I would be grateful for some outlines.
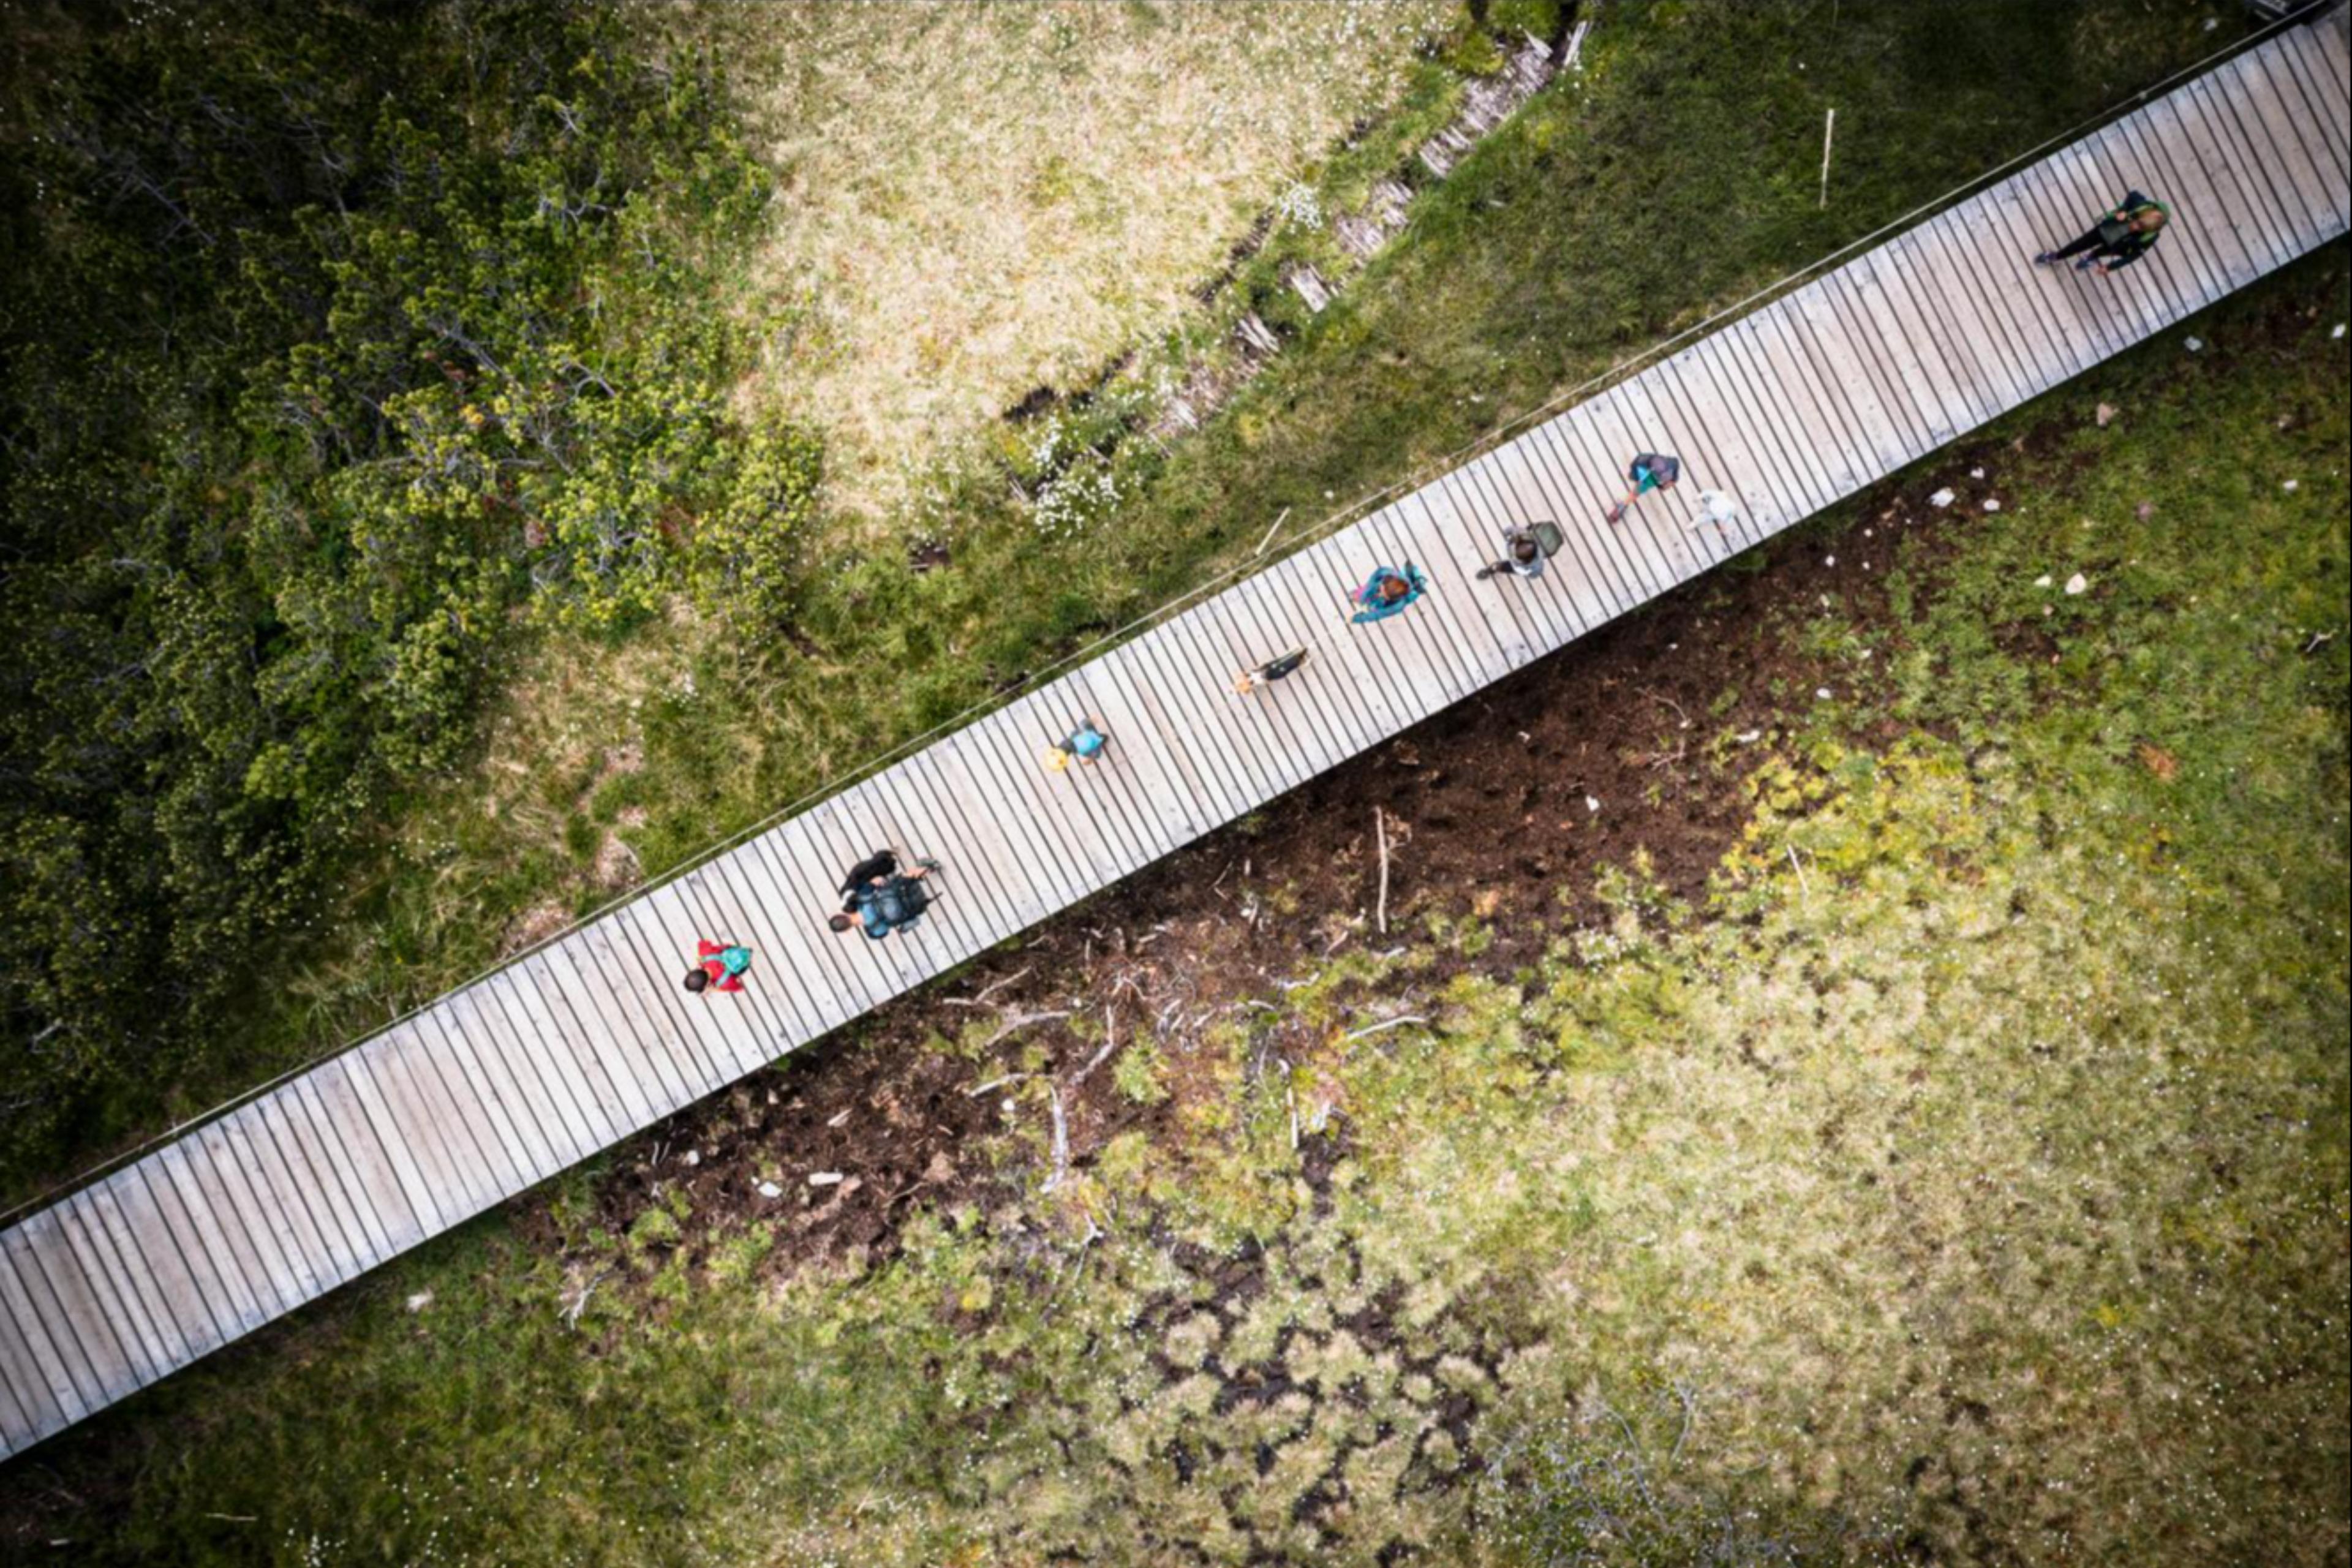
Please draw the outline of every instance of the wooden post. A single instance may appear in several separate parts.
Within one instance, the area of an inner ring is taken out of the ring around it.
[[[1830,170],[1835,111],[1833,107],[1827,111],[1825,122],[1823,156],[1821,177],[1820,207],[1825,209],[1826,205],[1827,183]]]

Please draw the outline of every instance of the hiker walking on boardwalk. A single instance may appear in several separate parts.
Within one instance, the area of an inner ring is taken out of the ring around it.
[[[1669,490],[1678,482],[1680,475],[1679,458],[1670,455],[1644,453],[1636,455],[1629,463],[1628,479],[1631,487],[1624,496],[1606,511],[1607,521],[1613,525],[1621,523],[1629,509],[1644,494],[1653,489]]]
[[[693,994],[710,989],[722,993],[740,992],[744,988],[740,978],[751,967],[752,949],[739,943],[721,943],[704,939],[698,942],[698,963],[685,975],[684,987]]]
[[[894,931],[913,926],[927,910],[931,898],[923,881],[940,867],[934,859],[919,858],[912,871],[901,871],[896,853],[880,849],[851,868],[841,888],[845,896],[842,910],[830,917],[828,924],[835,933],[860,927],[869,940],[884,940]]]
[[[1545,520],[1522,526],[1507,526],[1501,530],[1505,549],[1503,557],[1479,569],[1475,575],[1483,580],[1506,573],[1531,581],[1543,575],[1549,557],[1560,548],[1564,537],[1557,524]]]
[[[1286,679],[1302,667],[1309,657],[1307,649],[1302,647],[1290,650],[1272,660],[1242,673],[1236,677],[1233,688],[1236,694],[1246,695],[1262,686]]]
[[[1407,561],[1401,570],[1385,565],[1377,567],[1363,584],[1350,593],[1350,600],[1363,606],[1350,618],[1353,624],[1368,624],[1398,614],[1428,592],[1429,583],[1413,563]]]
[[[2090,230],[2061,248],[2038,254],[2032,258],[2037,266],[2053,266],[2074,258],[2076,271],[2094,270],[2104,275],[2129,265],[2144,257],[2156,244],[2168,220],[2168,210],[2163,204],[2131,189],[2115,209],[2101,216]]]
[[[1091,716],[1083,720],[1058,745],[1047,747],[1040,759],[1049,771],[1059,773],[1067,770],[1073,761],[1090,766],[1100,758],[1108,745],[1108,737]]]

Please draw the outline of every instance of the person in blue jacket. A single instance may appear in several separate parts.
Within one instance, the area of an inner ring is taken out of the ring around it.
[[[895,931],[909,928],[919,921],[930,903],[929,889],[922,884],[939,867],[936,861],[921,858],[911,871],[900,870],[892,856],[884,869],[866,877],[858,876],[884,861],[879,853],[869,861],[861,863],[845,884],[845,895],[843,910],[830,916],[828,925],[837,934],[857,927],[869,940],[883,941]]]
[[[1363,606],[1350,619],[1355,624],[1365,624],[1381,620],[1402,611],[1428,592],[1429,583],[1412,562],[1406,562],[1401,570],[1385,565],[1376,568],[1365,583],[1350,594],[1351,601]]]

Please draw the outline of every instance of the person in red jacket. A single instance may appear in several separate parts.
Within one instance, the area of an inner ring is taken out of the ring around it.
[[[700,993],[709,988],[723,993],[742,991],[743,987],[740,977],[751,966],[752,950],[741,944],[714,942],[706,939],[698,942],[698,964],[688,972],[684,984],[688,992]]]

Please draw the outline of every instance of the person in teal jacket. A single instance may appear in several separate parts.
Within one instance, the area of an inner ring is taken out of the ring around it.
[[[1350,601],[1364,606],[1350,618],[1353,624],[1369,624],[1399,613],[1415,602],[1428,591],[1429,584],[1414,564],[1407,561],[1401,570],[1385,565],[1377,567],[1362,586],[1351,592]]]

